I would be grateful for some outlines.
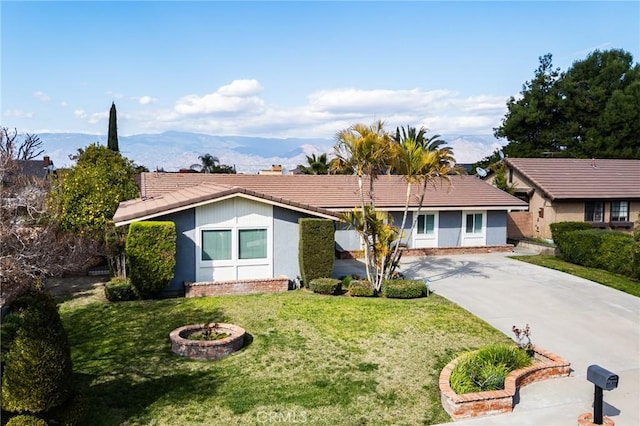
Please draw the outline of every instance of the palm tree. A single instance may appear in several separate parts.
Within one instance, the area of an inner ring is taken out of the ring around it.
[[[422,127],[418,130],[414,127],[408,126],[404,128],[397,128],[393,146],[393,171],[404,176],[407,183],[405,206],[398,240],[395,245],[391,261],[384,273],[386,279],[390,276],[399,262],[400,253],[399,248],[401,244],[407,217],[412,189],[414,183],[422,184],[417,211],[408,234],[411,235],[417,223],[429,182],[436,177],[441,177],[449,182],[449,176],[453,171],[452,167],[454,163],[451,148],[442,146],[446,143],[438,134],[428,138],[426,129]]]
[[[315,153],[310,156],[306,155],[308,166],[299,165],[298,168],[302,174],[317,175],[321,175],[328,174],[330,166],[327,159],[327,155],[328,154],[324,153],[316,157]]]
[[[348,170],[357,176],[361,208],[360,213],[362,218],[367,218],[366,207],[370,206],[375,211],[374,181],[383,170],[387,170],[392,138],[384,129],[383,121],[378,121],[369,126],[362,124],[355,124],[348,128],[340,131],[336,136],[337,142],[334,147],[335,153],[335,158],[332,162],[332,169],[338,172]],[[364,238],[365,250],[365,264],[368,278],[376,287],[379,280],[377,270],[375,266],[377,254],[376,249],[377,243],[375,234],[369,228],[367,220],[362,220],[362,234]],[[365,203],[365,197],[363,187],[363,180],[366,175],[369,180],[369,204]]]
[[[215,173],[220,163],[218,157],[213,156],[207,153],[198,157],[200,159],[202,166],[200,169],[200,173]]]

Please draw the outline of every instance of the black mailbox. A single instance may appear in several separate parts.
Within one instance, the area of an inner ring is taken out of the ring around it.
[[[587,380],[591,382],[601,389],[607,390],[611,390],[617,388],[619,379],[618,375],[611,372],[598,365],[590,365],[587,370]]]

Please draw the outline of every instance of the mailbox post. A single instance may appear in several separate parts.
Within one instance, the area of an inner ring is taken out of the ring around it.
[[[610,390],[614,389],[618,386],[619,376],[597,365],[590,365],[587,370],[587,380],[595,384],[594,399],[594,405],[593,423],[599,425],[603,424],[603,390]]]

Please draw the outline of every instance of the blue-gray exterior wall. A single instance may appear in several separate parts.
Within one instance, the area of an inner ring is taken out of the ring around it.
[[[362,249],[359,234],[353,229],[348,229],[347,225],[341,222],[337,222],[335,236],[336,250],[343,251],[356,251]]]
[[[461,231],[462,233],[462,211],[439,211],[439,218],[438,241],[438,247],[452,247],[461,246],[462,238]]]
[[[487,216],[486,245],[502,245],[506,244],[507,232],[507,215],[506,211],[488,211]]]
[[[273,208],[274,225],[273,250],[273,258],[274,278],[282,275],[286,276],[293,280],[300,275],[298,259],[299,227],[298,220],[301,218],[313,217],[302,213],[275,206]]]
[[[170,221],[175,223],[177,236],[176,243],[176,265],[174,269],[174,277],[168,287],[163,290],[163,295],[170,296],[184,295],[184,288],[183,283],[186,281],[191,282],[195,282],[195,258],[196,254],[195,235],[195,208],[170,214],[152,219],[155,221]]]

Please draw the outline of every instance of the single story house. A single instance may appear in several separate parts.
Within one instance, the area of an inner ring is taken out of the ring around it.
[[[204,282],[269,278],[287,276],[292,280],[300,275],[298,264],[298,219],[308,217],[325,218],[335,221],[335,242],[337,252],[353,252],[361,249],[361,241],[357,233],[340,222],[340,215],[360,205],[357,176],[334,175],[238,175],[148,172],[140,175],[141,198],[123,202],[119,206],[113,219],[117,227],[145,220],[167,220],[175,223],[178,236],[175,275],[169,290],[179,294],[183,282]],[[507,211],[527,209],[526,203],[473,176],[452,176],[450,186],[443,181],[429,187],[417,225],[412,235],[407,235],[407,248],[502,246],[506,244]],[[405,203],[406,185],[404,177],[383,175],[375,183],[376,209],[388,212],[394,224],[400,226]],[[417,209],[418,189],[415,184],[406,230],[410,229],[412,217]]]
[[[640,160],[612,159],[538,158],[506,158],[504,161],[507,166],[507,180],[509,184],[515,186],[516,196],[529,204],[529,215],[519,220],[520,231],[523,235],[545,239],[551,239],[550,223],[566,221],[585,221],[598,228],[632,231],[640,211]],[[491,183],[495,175],[488,175],[487,181]]]

